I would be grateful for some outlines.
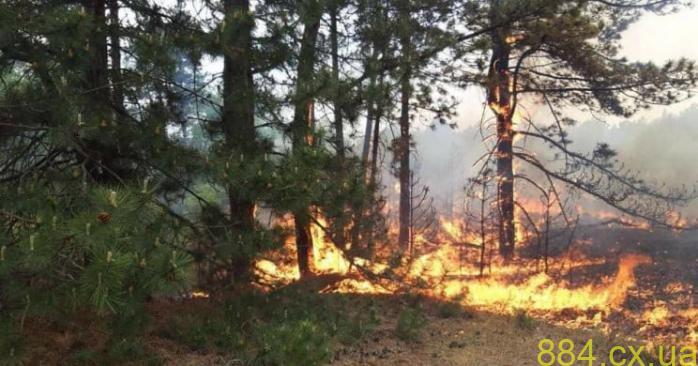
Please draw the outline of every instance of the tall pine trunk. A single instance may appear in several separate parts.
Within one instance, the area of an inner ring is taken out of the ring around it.
[[[515,205],[514,196],[513,149],[514,132],[513,127],[513,112],[511,86],[512,79],[509,71],[510,53],[510,47],[506,41],[506,36],[497,31],[492,33],[493,48],[488,79],[488,104],[496,116],[497,122],[496,128],[497,136],[496,160],[497,168],[497,197],[499,222],[498,223],[499,251],[504,258],[509,258],[513,256],[515,243],[514,209]]]
[[[102,126],[106,124],[109,118],[110,110],[109,106],[110,102],[109,74],[108,63],[107,33],[106,10],[106,4],[105,0],[85,0],[83,3],[87,13],[92,17],[91,31],[89,32],[86,46],[89,56],[89,61],[85,70],[83,84],[86,90],[86,94],[91,102],[91,107],[97,110],[97,117],[101,119]]]
[[[410,239],[410,221],[411,203],[410,180],[410,128],[409,105],[412,91],[411,82],[412,71],[411,58],[412,44],[410,26],[409,0],[401,2],[400,17],[401,28],[400,39],[401,50],[402,54],[400,84],[400,91],[401,95],[400,100],[401,111],[399,120],[400,132],[397,148],[397,157],[399,161],[399,184],[400,188],[399,211],[399,247],[405,249],[408,247]]]
[[[108,0],[109,16],[109,40],[110,42],[109,55],[111,63],[111,68],[110,73],[112,89],[112,101],[115,109],[119,112],[123,112],[125,107],[124,103],[123,80],[122,82],[121,66],[120,29],[119,7],[118,0]]]
[[[82,161],[91,179],[97,182],[111,184],[117,184],[128,178],[129,170],[113,164],[120,158],[120,152],[114,142],[101,136],[109,136],[112,128],[113,114],[109,76],[108,57],[108,30],[105,0],[82,0],[82,4],[91,21],[90,28],[85,41],[85,49],[88,54],[87,61],[82,70],[82,86],[84,90],[85,102],[83,116],[102,129],[103,133],[88,137],[79,137],[78,143],[82,146],[78,159]]]
[[[377,96],[376,84],[377,76],[376,64],[378,61],[379,52],[378,45],[374,41],[372,52],[367,65],[367,71],[369,74],[369,85],[367,91],[367,97],[366,101],[367,105],[367,110],[364,140],[362,151],[362,158],[363,168],[367,170],[372,139],[373,121],[376,109],[375,108]]]
[[[302,149],[310,144],[310,138],[312,131],[315,87],[313,82],[315,65],[317,56],[316,47],[322,13],[320,2],[316,0],[307,0],[301,5],[306,7],[304,26],[297,68],[296,93],[294,102],[295,108],[291,129],[294,150]],[[296,236],[296,246],[298,259],[299,271],[302,277],[311,274],[311,269],[309,263],[313,245],[310,227],[311,215],[309,208],[305,207],[294,212],[294,216]]]
[[[339,11],[338,0],[333,0],[330,6],[330,32],[331,48],[332,68],[333,90],[332,96],[333,102],[335,137],[335,145],[337,153],[338,177],[338,181],[344,181],[345,148],[342,109],[342,100],[340,87],[339,66],[338,22]],[[345,248],[345,207],[342,203],[333,223],[334,242],[341,248]]]
[[[339,10],[336,0],[332,2],[330,10],[330,30],[332,63],[333,93],[334,124],[335,132],[335,141],[338,157],[343,158],[345,154],[344,148],[345,150],[342,112],[341,92],[339,84],[340,80],[339,76],[338,31],[338,22]]]
[[[227,150],[239,152],[241,160],[252,157],[257,153],[256,144],[256,135],[254,123],[254,87],[251,61],[252,43],[252,30],[254,26],[254,20],[249,8],[249,0],[223,0],[226,22],[226,27],[233,27],[230,31],[223,32],[226,36],[222,41],[224,60],[223,82],[224,92],[222,124]],[[229,186],[227,190],[229,201],[230,221],[233,234],[240,235],[253,232],[255,228],[254,208],[255,204],[254,199],[246,195],[233,186]],[[232,260],[232,272],[237,282],[246,282],[250,276],[251,260],[241,250]]]
[[[384,76],[382,73],[379,78],[378,88],[379,88],[381,95],[377,99],[373,120],[373,129],[371,147],[371,162],[369,180],[369,186],[376,188],[378,176],[378,163],[380,143],[380,122],[382,118],[384,108],[382,95],[384,86]]]
[[[363,168],[367,174],[367,171],[369,161],[368,159],[371,146],[372,136],[373,113],[374,113],[373,103],[373,99],[370,95],[367,99],[367,111],[365,128],[364,133],[364,138],[361,157]],[[369,90],[375,90],[375,76],[371,75],[369,85]]]

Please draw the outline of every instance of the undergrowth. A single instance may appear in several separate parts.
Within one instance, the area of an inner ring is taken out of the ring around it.
[[[166,322],[156,330],[156,335],[185,346],[193,352],[214,352],[228,355],[249,365],[278,365],[301,366],[327,364],[333,353],[333,346],[337,343],[348,345],[354,344],[372,333],[379,322],[376,305],[371,301],[358,307],[347,305],[348,300],[340,296],[329,296],[287,289],[269,294],[249,294],[226,301],[224,306],[216,306],[210,311],[181,314],[174,320]],[[355,311],[346,312],[346,308],[355,308]]]

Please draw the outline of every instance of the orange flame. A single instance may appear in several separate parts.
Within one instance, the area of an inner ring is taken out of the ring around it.
[[[530,261],[520,260],[516,263],[494,263],[487,270],[487,277],[479,278],[480,270],[477,259],[462,260],[464,251],[479,252],[478,246],[482,246],[482,239],[475,233],[469,231],[462,221],[440,218],[441,230],[437,238],[442,244],[436,247],[425,241],[418,241],[418,246],[435,248],[425,252],[424,248],[418,249],[414,258],[404,259],[397,268],[385,262],[356,258],[350,261],[342,250],[336,248],[317,224],[312,226],[314,244],[311,264],[315,274],[341,274],[342,280],[327,288],[323,292],[384,294],[395,292],[406,287],[434,297],[459,301],[464,305],[502,313],[511,314],[522,309],[540,314],[558,314],[570,310],[585,313],[568,325],[601,324],[605,315],[621,307],[636,284],[635,269],[640,265],[653,263],[649,257],[637,254],[628,254],[620,257],[615,275],[602,278],[594,284],[577,286],[556,276],[538,272]],[[678,315],[688,323],[698,318],[698,310],[692,307],[687,310],[672,310],[661,304],[636,316],[636,320],[649,326],[662,326]],[[296,263],[285,263],[268,259],[257,260],[256,267],[259,274],[270,282],[287,283],[299,278]],[[367,279],[356,265],[377,275],[392,267],[392,273],[399,274],[399,280],[378,284]],[[571,260],[566,270],[605,263],[605,259],[590,259],[582,256]],[[295,258],[294,240],[290,238],[286,243],[284,258]],[[686,289],[680,283],[667,286],[666,290],[684,293]],[[698,339],[694,326],[688,335],[689,342]],[[318,223],[326,228],[326,219],[317,217]],[[495,238],[487,237],[487,243],[493,243]]]

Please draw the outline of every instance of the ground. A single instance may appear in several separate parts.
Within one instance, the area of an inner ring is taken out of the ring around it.
[[[405,342],[396,338],[394,334],[395,313],[392,319],[387,319],[375,335],[365,340],[358,346],[338,349],[332,364],[341,365],[426,365],[461,366],[496,365],[500,366],[517,365],[538,365],[536,361],[538,342],[545,337],[557,341],[567,338],[572,339],[577,344],[584,344],[588,339],[597,338],[603,344],[608,344],[608,339],[595,332],[568,329],[534,321],[529,325],[523,325],[513,317],[482,313],[466,312],[464,316],[444,319],[433,313],[427,314],[428,321],[418,341]]]
[[[628,341],[621,336],[608,336],[598,331],[573,329],[552,325],[523,316],[508,316],[465,310],[444,314],[441,302],[420,301],[426,320],[426,324],[415,340],[401,340],[396,334],[396,323],[400,313],[407,304],[401,298],[353,296],[349,301],[353,308],[361,308],[369,301],[381,308],[380,324],[372,333],[354,345],[335,344],[331,365],[403,365],[476,366],[485,365],[508,366],[537,366],[538,344],[544,337],[558,342],[563,339],[571,339],[579,351],[589,339],[593,342],[595,355],[600,359],[614,344],[627,345]],[[182,366],[205,365],[243,365],[240,361],[229,357],[208,353],[199,354],[188,352],[170,343],[152,342],[159,345],[166,364]]]
[[[695,305],[698,301],[698,263],[695,232],[681,235],[621,229],[580,231],[581,241],[575,246],[588,256],[604,258],[604,263],[587,266],[565,274],[561,278],[576,286],[593,283],[603,276],[612,276],[618,267],[616,259],[625,253],[637,253],[651,257],[651,264],[638,267],[636,271],[637,281],[622,306],[603,314],[604,323],[578,321],[599,314],[565,310],[551,316],[530,311],[512,315],[493,314],[482,309],[462,307],[435,299],[402,295],[367,295],[344,293],[317,293],[330,281],[339,280],[330,276],[293,284],[271,296],[261,296],[266,303],[253,305],[266,308],[245,315],[245,319],[253,319],[246,327],[253,329],[268,324],[280,325],[278,314],[288,312],[298,317],[319,313],[325,323],[343,319],[351,324],[356,318],[366,322],[368,312],[376,315],[375,324],[349,341],[332,336],[331,365],[537,365],[538,343],[545,338],[558,342],[563,339],[573,340],[576,353],[591,339],[598,365],[606,360],[611,346],[632,344],[660,339],[662,343],[679,344],[697,333]],[[146,306],[151,319],[142,340],[143,353],[156,355],[133,364],[163,365],[242,365],[245,356],[222,350],[208,332],[220,332],[222,319],[215,314],[223,300],[214,295],[211,299],[175,298],[154,299]],[[77,355],[88,361],[78,364],[96,364],[89,350],[103,350],[107,337],[103,323],[95,316],[85,316],[77,323],[46,322],[39,319],[28,319],[25,334],[29,334],[30,365],[55,365],[76,364]],[[423,326],[411,325],[414,334],[407,338],[396,330],[407,309],[417,309]],[[663,308],[676,312],[651,321],[642,317],[648,310]],[[211,314],[202,327],[194,325]],[[126,359],[133,354],[127,348]],[[557,258],[556,266],[565,262]],[[254,354],[259,349],[245,350]]]

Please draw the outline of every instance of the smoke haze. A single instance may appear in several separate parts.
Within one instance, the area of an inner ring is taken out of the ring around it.
[[[698,105],[694,105],[677,115],[665,115],[653,121],[637,121],[631,120],[613,125],[594,120],[581,123],[568,129],[573,150],[584,153],[591,152],[598,142],[605,142],[618,152],[618,158],[627,168],[638,171],[643,179],[657,185],[666,184],[672,188],[684,185],[690,189],[698,183]],[[478,128],[469,123],[470,127],[452,129],[447,126],[438,125],[433,129],[423,129],[412,132],[415,143],[414,164],[415,175],[421,183],[429,187],[439,213],[447,215],[450,206],[456,210],[463,205],[463,192],[468,178],[476,174],[473,165],[485,152]],[[691,221],[698,217],[698,202],[694,202],[680,210]],[[610,210],[603,203],[586,198],[579,202],[588,208]],[[540,156],[551,155],[543,144],[527,142],[527,148],[537,152]],[[386,172],[383,178],[389,195],[393,194],[395,179]],[[473,119],[468,116],[459,116],[458,119]],[[384,165],[390,165],[388,155]]]

